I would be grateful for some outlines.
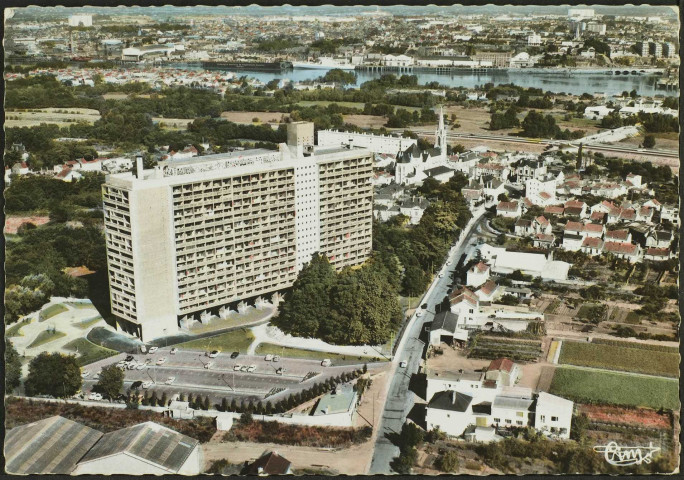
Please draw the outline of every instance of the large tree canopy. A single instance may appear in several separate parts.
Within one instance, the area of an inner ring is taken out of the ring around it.
[[[53,353],[43,352],[33,359],[29,365],[29,372],[24,384],[26,393],[29,397],[41,394],[50,395],[54,397],[69,397],[74,395],[81,389],[82,383],[81,372],[75,356],[71,355],[64,355],[60,353]]]

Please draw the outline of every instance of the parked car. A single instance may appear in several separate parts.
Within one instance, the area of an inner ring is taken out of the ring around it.
[[[407,364],[407,361],[401,361],[399,365],[402,368],[406,368]]]
[[[174,383],[174,382],[176,378],[175,376],[169,376],[165,382],[165,384],[169,385]]]
[[[147,353],[147,347],[145,345],[141,345],[140,347],[140,351],[143,353]]]
[[[232,359],[234,359],[238,357],[239,356],[239,352],[235,351],[230,355],[231,360]]]
[[[273,357],[273,355],[271,354],[267,354],[264,359],[266,361],[272,361]]]
[[[141,363],[136,366],[137,371],[138,370],[142,370],[145,369],[147,365],[143,363]]]
[[[443,278],[444,276],[443,272],[442,274],[441,272],[439,275],[439,278]]]
[[[250,373],[255,371],[256,370],[256,366],[254,365],[250,365],[247,370],[249,373],[250,371]]]
[[[88,371],[84,371],[81,373],[81,377],[83,378],[87,378],[90,374],[90,372]]]
[[[281,367],[277,369],[276,372],[277,375],[283,375],[284,371],[284,369],[285,368]]]
[[[278,362],[280,361],[280,357],[279,355],[275,355],[272,360],[274,362]]]
[[[139,389],[143,384],[143,382],[141,381],[136,381],[131,384],[131,390]]]
[[[90,400],[102,400],[103,398],[101,394],[100,393],[92,392],[91,392],[88,398]]]
[[[242,367],[240,364],[236,364],[236,366],[235,364],[233,368],[234,370],[235,371],[240,371]]]
[[[321,364],[323,367],[327,367],[331,365],[331,360],[329,359],[324,359],[321,363]]]
[[[248,371],[249,366],[245,365],[240,368],[241,373],[242,372],[244,372]]]
[[[128,355],[125,359],[126,362],[130,362],[134,360],[134,357],[132,355]]]
[[[421,311],[417,311],[416,313],[416,317],[420,317],[422,316],[422,312]]]
[[[148,389],[151,385],[152,387],[153,382],[151,381],[145,381],[147,382],[143,382],[141,386],[142,386],[143,389]]]
[[[211,358],[216,358],[220,352],[218,350],[214,350],[210,352],[208,356]]]
[[[171,348],[170,353],[171,354],[176,354],[178,350],[176,347],[172,347],[174,348]]]
[[[133,370],[136,369],[137,365],[137,363],[135,362],[129,362],[126,368],[129,370]]]
[[[167,361],[166,357],[162,357],[158,359],[156,363],[157,365],[161,365],[163,364]]]
[[[156,352],[158,349],[158,347],[154,346],[153,346],[149,348],[148,353],[152,354]]]
[[[116,367],[120,368],[124,367],[124,365],[125,361],[123,360],[121,361],[119,361],[116,365]]]
[[[208,362],[204,364],[204,368],[207,369],[211,368],[213,366],[213,362],[209,361],[211,362]]]
[[[427,309],[428,308],[428,304],[427,303],[423,303],[425,304],[422,304],[421,308],[423,309]]]

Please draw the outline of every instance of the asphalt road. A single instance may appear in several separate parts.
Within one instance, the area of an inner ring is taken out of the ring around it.
[[[276,401],[287,395],[309,388],[314,384],[348,371],[360,368],[363,364],[323,367],[318,360],[282,358],[279,362],[265,361],[264,356],[241,355],[235,359],[230,359],[230,353],[221,353],[215,358],[210,358],[200,352],[179,350],[176,354],[170,355],[170,348],[163,348],[152,354],[143,354],[133,355],[136,360],[140,362],[150,359],[150,364],[142,370],[125,370],[124,387],[126,391],[134,381],[152,381],[153,385],[149,387],[149,391],[156,391],[159,397],[166,391],[167,396],[179,393],[208,395],[213,403],[219,403],[225,396],[229,401],[233,398],[244,399],[263,399],[268,395],[269,400]],[[88,394],[97,382],[93,377],[103,367],[124,359],[127,354],[121,354],[86,366],[82,369],[91,373],[84,379],[82,391]],[[257,366],[254,372],[242,372],[233,370],[235,365]],[[383,368],[387,364],[386,363],[368,364],[368,369],[372,371]],[[162,365],[156,365],[159,358],[167,359]],[[176,378],[169,386],[165,382],[170,377]],[[276,370],[281,367],[285,368],[282,375],[277,374]],[[213,362],[209,369],[204,367],[208,362]],[[279,389],[283,390],[275,393]]]
[[[390,442],[387,436],[399,432],[414,404],[414,393],[409,390],[411,375],[418,372],[425,345],[419,338],[424,324],[432,321],[435,313],[435,305],[441,302],[449,292],[449,286],[452,282],[450,274],[456,266],[461,256],[477,234],[477,226],[482,223],[483,216],[473,224],[460,243],[450,251],[447,261],[452,263],[448,266],[445,264],[435,277],[434,286],[420,304],[427,303],[429,309],[425,310],[419,309],[423,313],[418,317],[414,317],[405,332],[394,358],[394,370],[389,372],[392,377],[381,417],[369,474],[387,474],[392,473],[390,462],[399,455],[399,448]],[[406,368],[402,368],[397,365],[403,361],[407,362]],[[439,273],[444,273],[443,277],[439,278]]]

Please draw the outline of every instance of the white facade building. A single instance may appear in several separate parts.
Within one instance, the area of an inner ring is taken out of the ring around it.
[[[299,270],[316,251],[326,255],[335,268],[362,264],[370,255],[372,222],[372,152],[359,148],[313,148],[313,123],[289,123],[288,144],[281,144],[279,151],[257,149],[160,163],[154,170],[143,170],[140,159],[136,173],[109,174],[103,187],[106,240],[112,310],[124,330],[142,337],[153,338],[170,335],[197,319],[199,314],[237,302],[275,293],[292,285]]]
[[[71,27],[77,27],[81,26],[86,27],[91,27],[93,24],[93,16],[89,14],[79,14],[77,15],[73,15],[69,16],[68,21],[68,25]]]
[[[377,135],[365,133],[343,132],[332,130],[318,130],[317,146],[352,146],[366,148],[375,153],[395,154],[417,144],[417,140],[414,139],[389,135]]]

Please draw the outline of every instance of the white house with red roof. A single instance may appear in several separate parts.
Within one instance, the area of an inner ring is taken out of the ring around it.
[[[618,258],[627,259],[630,263],[634,263],[640,260],[641,254],[641,249],[639,245],[628,242],[619,242],[605,241],[603,249],[604,253],[610,253]]]
[[[476,294],[480,302],[486,302],[490,303],[502,296],[504,293],[504,288],[499,286],[495,281],[491,279],[481,285],[479,289],[475,291],[475,295]]]
[[[505,201],[500,201],[497,206],[497,216],[501,216],[507,218],[517,218],[521,216],[522,212],[521,206],[520,202],[514,201],[507,202]]]
[[[467,277],[466,282],[470,287],[476,288],[485,283],[489,279],[490,271],[490,266],[483,262],[479,262],[471,267],[467,272]]]
[[[503,386],[513,386],[518,382],[522,375],[521,367],[510,359],[505,357],[503,357],[491,361],[490,365],[487,368],[485,375],[485,380],[493,380],[499,383]]]

